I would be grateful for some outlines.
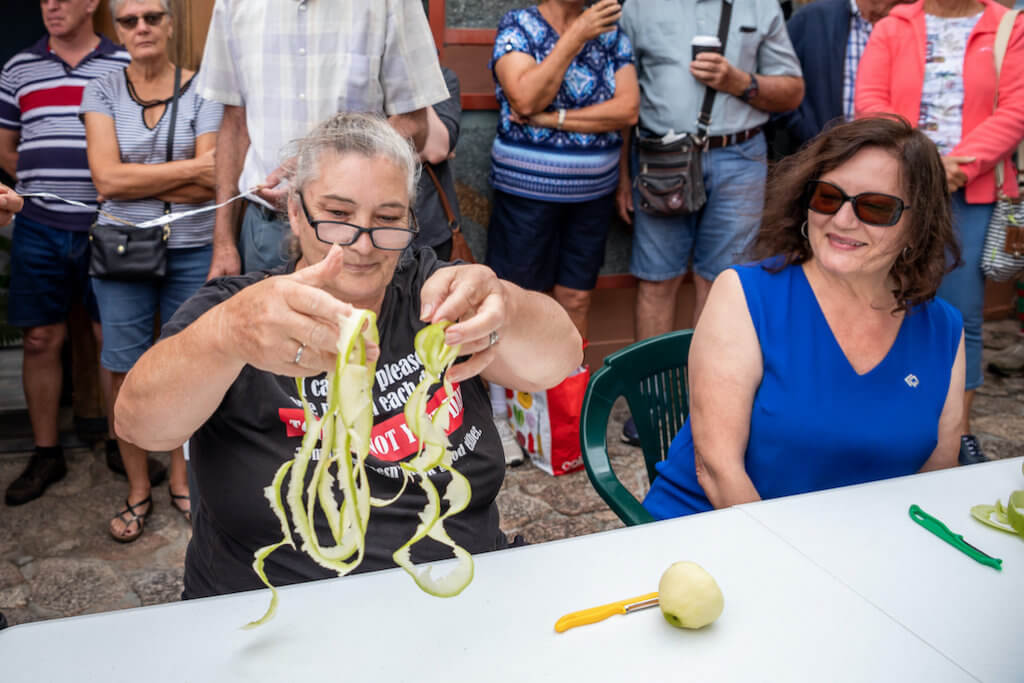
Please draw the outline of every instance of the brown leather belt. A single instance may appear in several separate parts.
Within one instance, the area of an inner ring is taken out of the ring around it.
[[[706,145],[706,149],[716,149],[744,142],[752,138],[761,132],[761,126],[728,135],[718,135],[708,136]]]

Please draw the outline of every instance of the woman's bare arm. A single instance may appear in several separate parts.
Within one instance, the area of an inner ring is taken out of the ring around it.
[[[614,131],[635,125],[638,119],[639,103],[639,94],[636,70],[632,64],[619,68],[615,75],[615,94],[611,99],[582,108],[566,110],[565,117],[560,129],[574,132],[589,133],[600,133]],[[555,111],[544,111],[528,118],[529,125],[551,128],[557,128],[559,113]]]
[[[932,454],[921,468],[921,472],[956,466],[961,439],[965,380],[965,351],[963,334],[962,333],[951,374],[948,392],[939,421],[938,428],[937,445]]]
[[[539,63],[530,55],[520,52],[510,52],[497,59],[494,68],[495,74],[514,111],[521,116],[531,116],[545,110],[554,99],[564,79],[566,71],[574,58],[588,41],[614,28],[614,24],[621,17],[621,8],[617,0],[602,0],[583,12],[563,33],[548,56]]]
[[[122,163],[113,117],[95,112],[88,112],[83,115],[86,131],[88,160],[94,184],[99,194],[108,199],[128,200],[152,197],[190,183],[209,183],[212,187],[213,159],[212,150],[201,156],[191,159],[151,164]]]
[[[749,437],[753,400],[763,374],[762,354],[738,274],[731,269],[722,273],[713,284],[695,331],[689,357],[691,409],[690,419],[693,436],[697,478],[713,507],[718,508],[759,500],[760,496],[743,465]]]

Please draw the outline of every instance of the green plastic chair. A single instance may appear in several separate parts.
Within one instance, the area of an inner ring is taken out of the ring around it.
[[[590,379],[582,406],[580,428],[582,454],[587,473],[595,489],[614,512],[629,526],[654,521],[652,517],[623,485],[612,469],[607,450],[607,427],[613,403],[621,396],[625,397],[638,430],[649,479],[653,481],[656,476],[655,464],[666,458],[669,445],[681,428],[689,412],[687,362],[693,330],[681,330],[635,343],[606,357],[603,365]]]

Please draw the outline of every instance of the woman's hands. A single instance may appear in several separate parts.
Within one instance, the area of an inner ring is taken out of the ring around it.
[[[495,358],[496,348],[490,342],[492,332],[498,333],[508,320],[508,298],[505,288],[491,269],[481,265],[462,265],[442,268],[433,274],[424,284],[421,290],[421,320],[432,323],[442,320],[457,321],[446,329],[446,342],[450,345],[461,344],[461,353],[471,357],[449,369],[448,376],[451,381],[456,382],[478,375],[486,369]]]
[[[343,264],[341,248],[334,246],[323,261],[285,276],[272,277],[246,288],[210,312],[217,317],[216,324],[223,352],[229,354],[241,362],[272,373],[295,377],[312,376],[334,369],[339,332],[338,320],[352,314],[355,307],[339,300],[324,290],[336,279]],[[379,347],[368,344],[368,354],[372,361],[379,353]]]
[[[523,391],[542,391],[557,384],[582,362],[582,340],[565,310],[551,297],[538,292],[527,291],[499,278],[485,265],[461,265],[441,268],[426,281],[421,290],[421,319],[431,323],[443,320],[454,321],[446,330],[446,343],[461,344],[461,354],[471,357],[447,370],[451,381],[462,381],[477,375],[501,385]]]
[[[573,21],[567,32],[573,35],[579,42],[581,47],[588,41],[614,29],[622,14],[621,4],[617,0],[602,0],[584,10],[582,14]]]

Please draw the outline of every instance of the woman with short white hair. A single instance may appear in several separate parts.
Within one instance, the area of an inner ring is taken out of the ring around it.
[[[375,312],[379,334],[377,370],[372,393],[374,442],[381,444],[365,458],[365,481],[374,497],[394,501],[370,514],[360,571],[395,567],[394,552],[415,533],[426,498],[419,486],[403,486],[402,465],[417,455],[418,442],[405,419],[403,403],[422,373],[414,348],[415,335],[429,324],[446,319],[445,342],[460,345],[461,361],[445,373],[460,415],[448,425],[447,440],[460,455],[451,466],[471,484],[470,501],[445,524],[453,540],[472,554],[505,547],[495,500],[505,472],[503,453],[491,418],[488,394],[481,378],[524,391],[542,391],[560,382],[582,360],[581,339],[566,312],[552,299],[501,280],[483,264],[456,265],[438,260],[432,249],[410,249],[417,228],[411,214],[419,166],[411,145],[380,117],[363,114],[339,114],[321,124],[296,146],[287,208],[295,255],[289,264],[273,270],[211,280],[164,327],[164,338],[147,351],[128,375],[115,410],[117,432],[155,451],[173,448],[191,437],[197,504],[185,565],[184,598],[195,598],[262,587],[252,567],[253,554],[282,530],[263,493],[279,469],[301,446],[305,425],[301,396],[312,397],[310,409],[321,418],[326,407],[325,373],[335,368],[340,323],[358,308]],[[265,572],[275,586],[335,575],[293,548],[281,547],[266,559]],[[447,547],[436,543],[412,550],[417,563],[445,559]],[[333,534],[325,516],[316,516],[315,532],[325,539]],[[451,475],[438,468],[425,475],[441,489]],[[433,387],[431,401],[444,399],[444,386]]]

